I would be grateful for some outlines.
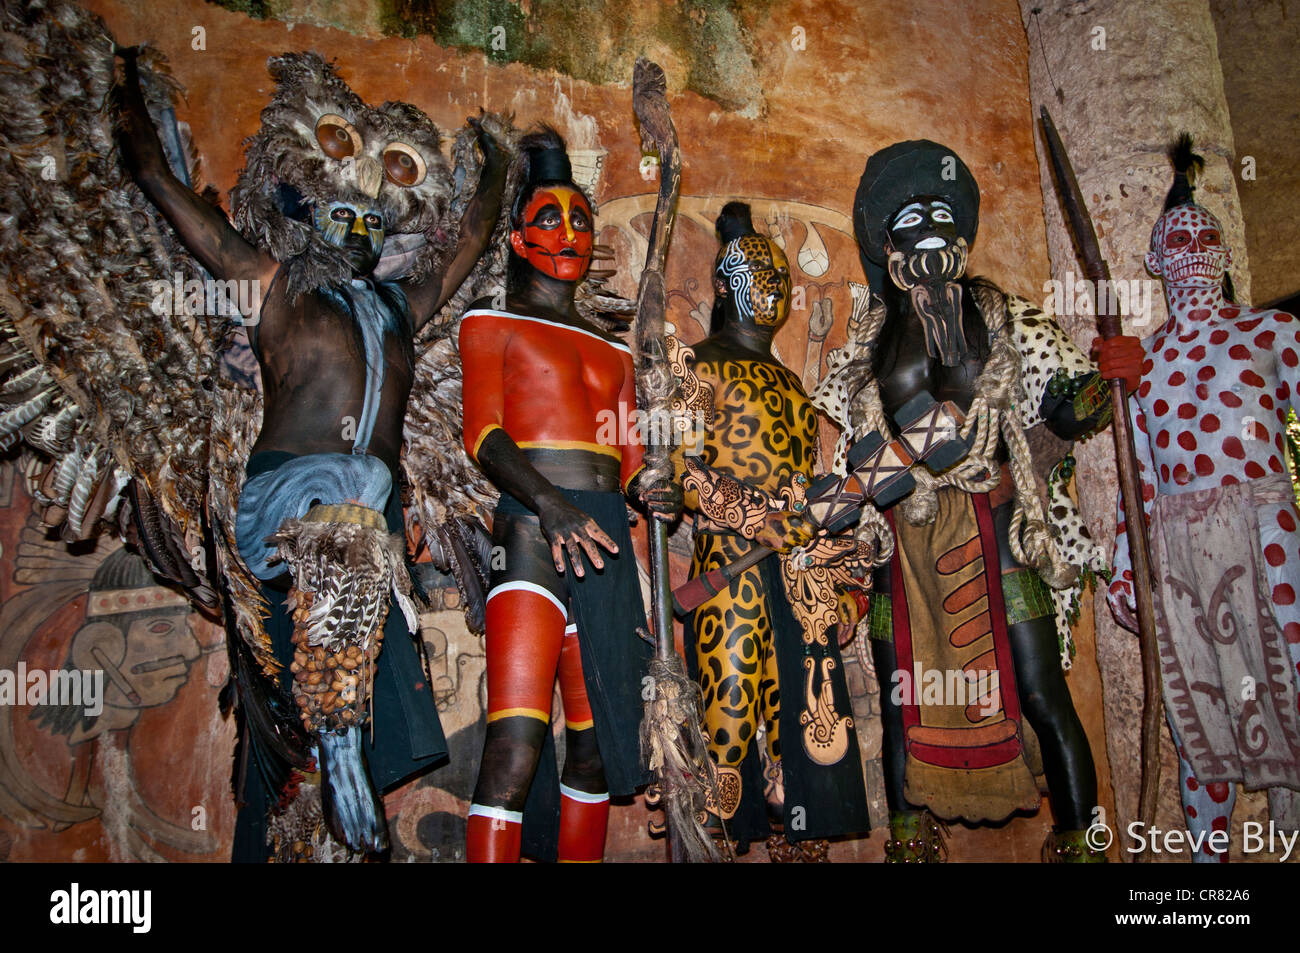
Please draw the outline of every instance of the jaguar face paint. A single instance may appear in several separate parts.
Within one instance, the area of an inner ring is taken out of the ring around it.
[[[928,354],[941,360],[945,366],[957,366],[967,348],[962,322],[961,289],[956,280],[965,272],[968,251],[965,239],[960,237],[951,204],[936,197],[917,197],[893,214],[887,225],[888,254],[887,269],[893,284],[910,294],[914,310],[923,323]]]
[[[383,214],[374,208],[361,208],[344,202],[334,202],[327,205],[318,204],[314,210],[315,226],[327,242],[343,250],[351,263],[355,274],[359,276],[369,275],[375,268],[379,260],[385,237]]]
[[[767,238],[751,234],[736,238],[726,244],[718,255],[715,276],[725,287],[734,301],[739,315],[761,327],[779,328],[788,316],[792,284],[789,266],[784,252]]]
[[[524,206],[522,227],[511,232],[511,243],[515,252],[544,274],[562,281],[577,282],[585,276],[591,261],[593,245],[593,218],[589,204],[582,194],[569,186],[557,185],[538,189]]]

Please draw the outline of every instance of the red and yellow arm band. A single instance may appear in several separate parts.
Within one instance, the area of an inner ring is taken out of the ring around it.
[[[482,428],[477,437],[471,442],[466,439],[466,448],[471,459],[476,463],[478,462],[478,455],[482,444],[492,431],[505,429],[500,424],[494,423],[490,423]]]

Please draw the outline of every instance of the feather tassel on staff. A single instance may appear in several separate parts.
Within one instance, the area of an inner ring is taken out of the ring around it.
[[[717,860],[712,839],[699,822],[713,774],[702,735],[699,693],[674,648],[666,523],[652,516],[648,530],[655,654],[650,670],[655,692],[647,702],[641,730],[642,746],[659,781],[659,798],[668,832],[672,861],[677,862]],[[661,67],[641,57],[634,67],[633,109],[641,127],[643,152],[659,152],[660,184],[645,264],[639,284],[636,321],[638,406],[653,421],[668,420],[675,383],[668,366],[664,322],[666,303],[664,268],[680,182],[681,159],[665,93],[667,83]],[[653,426],[645,450],[645,472],[641,475],[642,486],[651,486],[673,477],[668,436]]]

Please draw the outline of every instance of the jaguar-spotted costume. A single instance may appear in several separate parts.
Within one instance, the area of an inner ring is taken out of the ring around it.
[[[768,833],[768,810],[784,819],[785,836],[793,841],[864,831],[868,828],[861,765],[834,628],[837,601],[826,570],[816,566],[805,572],[819,581],[802,580],[787,555],[770,555],[693,612],[686,627],[687,662],[702,690],[710,753],[719,770],[718,816],[741,844]],[[700,387],[713,393],[711,425],[698,444],[685,448],[696,459],[684,482],[686,507],[697,512],[691,578],[735,561],[764,541],[748,528],[723,523],[698,484],[697,462],[769,497],[792,501],[776,531],[784,550],[809,539],[794,508],[815,469],[818,417],[798,378],[772,355],[769,341],[789,310],[789,269],[781,249],[748,228],[728,241],[725,221],[737,208],[729,205],[718,225],[725,242],[714,269],[721,321],[716,333],[695,347],[690,366]],[[797,620],[790,595],[801,588],[822,597],[811,613],[801,598]],[[761,726],[765,736],[763,758],[755,745]]]
[[[738,770],[754,739],[758,717],[764,721],[769,762],[780,761],[779,684],[774,648],[771,602],[760,567],[753,567],[695,613],[692,624],[711,747],[719,765]],[[817,417],[796,376],[783,366],[751,360],[732,361],[705,344],[696,348],[695,373],[715,389],[714,435],[701,449],[701,460],[712,468],[738,477],[751,486],[774,494],[797,473],[811,477],[817,434]],[[702,515],[697,521],[691,572],[694,577],[737,560],[757,543],[710,524]],[[694,496],[688,493],[687,505],[695,504]]]

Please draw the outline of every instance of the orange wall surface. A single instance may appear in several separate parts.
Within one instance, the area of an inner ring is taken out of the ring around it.
[[[609,14],[576,25],[539,1],[515,6],[533,44],[591,45],[610,63],[628,62],[625,78],[579,78],[491,51],[491,23],[484,23],[484,49],[442,47],[431,36],[385,36],[363,4],[284,3],[296,15],[258,21],[215,5],[168,0],[90,0],[121,45],[149,42],[163,51],[186,94],[177,116],[189,125],[202,160],[202,179],[227,195],[242,164],[241,141],[256,131],[272,87],[264,66],[269,55],[313,48],[336,62],[344,79],[366,100],[406,99],[427,112],[449,137],[480,109],[514,113],[516,125],[550,122],[577,148],[604,156],[595,195],[601,239],[617,251],[617,291],[633,296],[656,186],[640,176],[641,151],[631,109],[631,58],[641,51],[663,64],[684,160],[679,218],[668,262],[669,319],[689,343],[703,336],[712,299],[709,278],[716,246],[711,223],[725,200],[751,202],[758,228],[782,240],[795,271],[796,311],[775,342],[779,355],[812,389],[829,350],[843,342],[851,281],[863,281],[850,221],[852,199],[867,156],[897,140],[931,137],[952,147],[971,168],[982,190],[981,223],[969,270],[1039,301],[1048,266],[1027,73],[1028,44],[1014,0],[954,3],[937,0],[686,5],[663,4],[661,10],[705,18],[688,46],[674,46],[659,5],[604,4]],[[169,687],[135,703],[119,697],[117,720],[89,733],[54,734],[17,707],[0,723],[0,859],[225,859],[233,825],[229,778],[233,728],[216,713],[216,695],[227,673],[221,631],[193,615],[150,651],[175,665]],[[424,636],[454,763],[388,796],[395,859],[455,860],[463,849],[464,818],[483,732],[482,642],[466,633],[451,592],[445,608],[426,614]],[[54,583],[41,574],[71,573],[58,560],[18,575],[15,562],[24,538],[33,559],[29,503],[10,470],[0,512],[0,595],[6,616],[22,610],[23,625],[0,627],[0,651],[58,668],[84,618],[86,580]],[[953,830],[952,859],[1035,860],[1051,819],[1047,802],[1036,815],[995,828]],[[661,860],[664,846],[646,837],[647,810],[639,800],[614,808],[607,857],[612,860]],[[1087,631],[1071,682],[1101,771],[1106,771],[1098,685]],[[871,719],[875,688],[867,650],[849,652],[857,704]],[[884,836],[879,828],[870,838],[833,845],[832,859],[880,860]],[[874,819],[884,820],[878,761],[868,765]],[[677,539],[674,578],[684,579],[683,540]],[[708,31],[719,10],[731,17],[724,32]]]

